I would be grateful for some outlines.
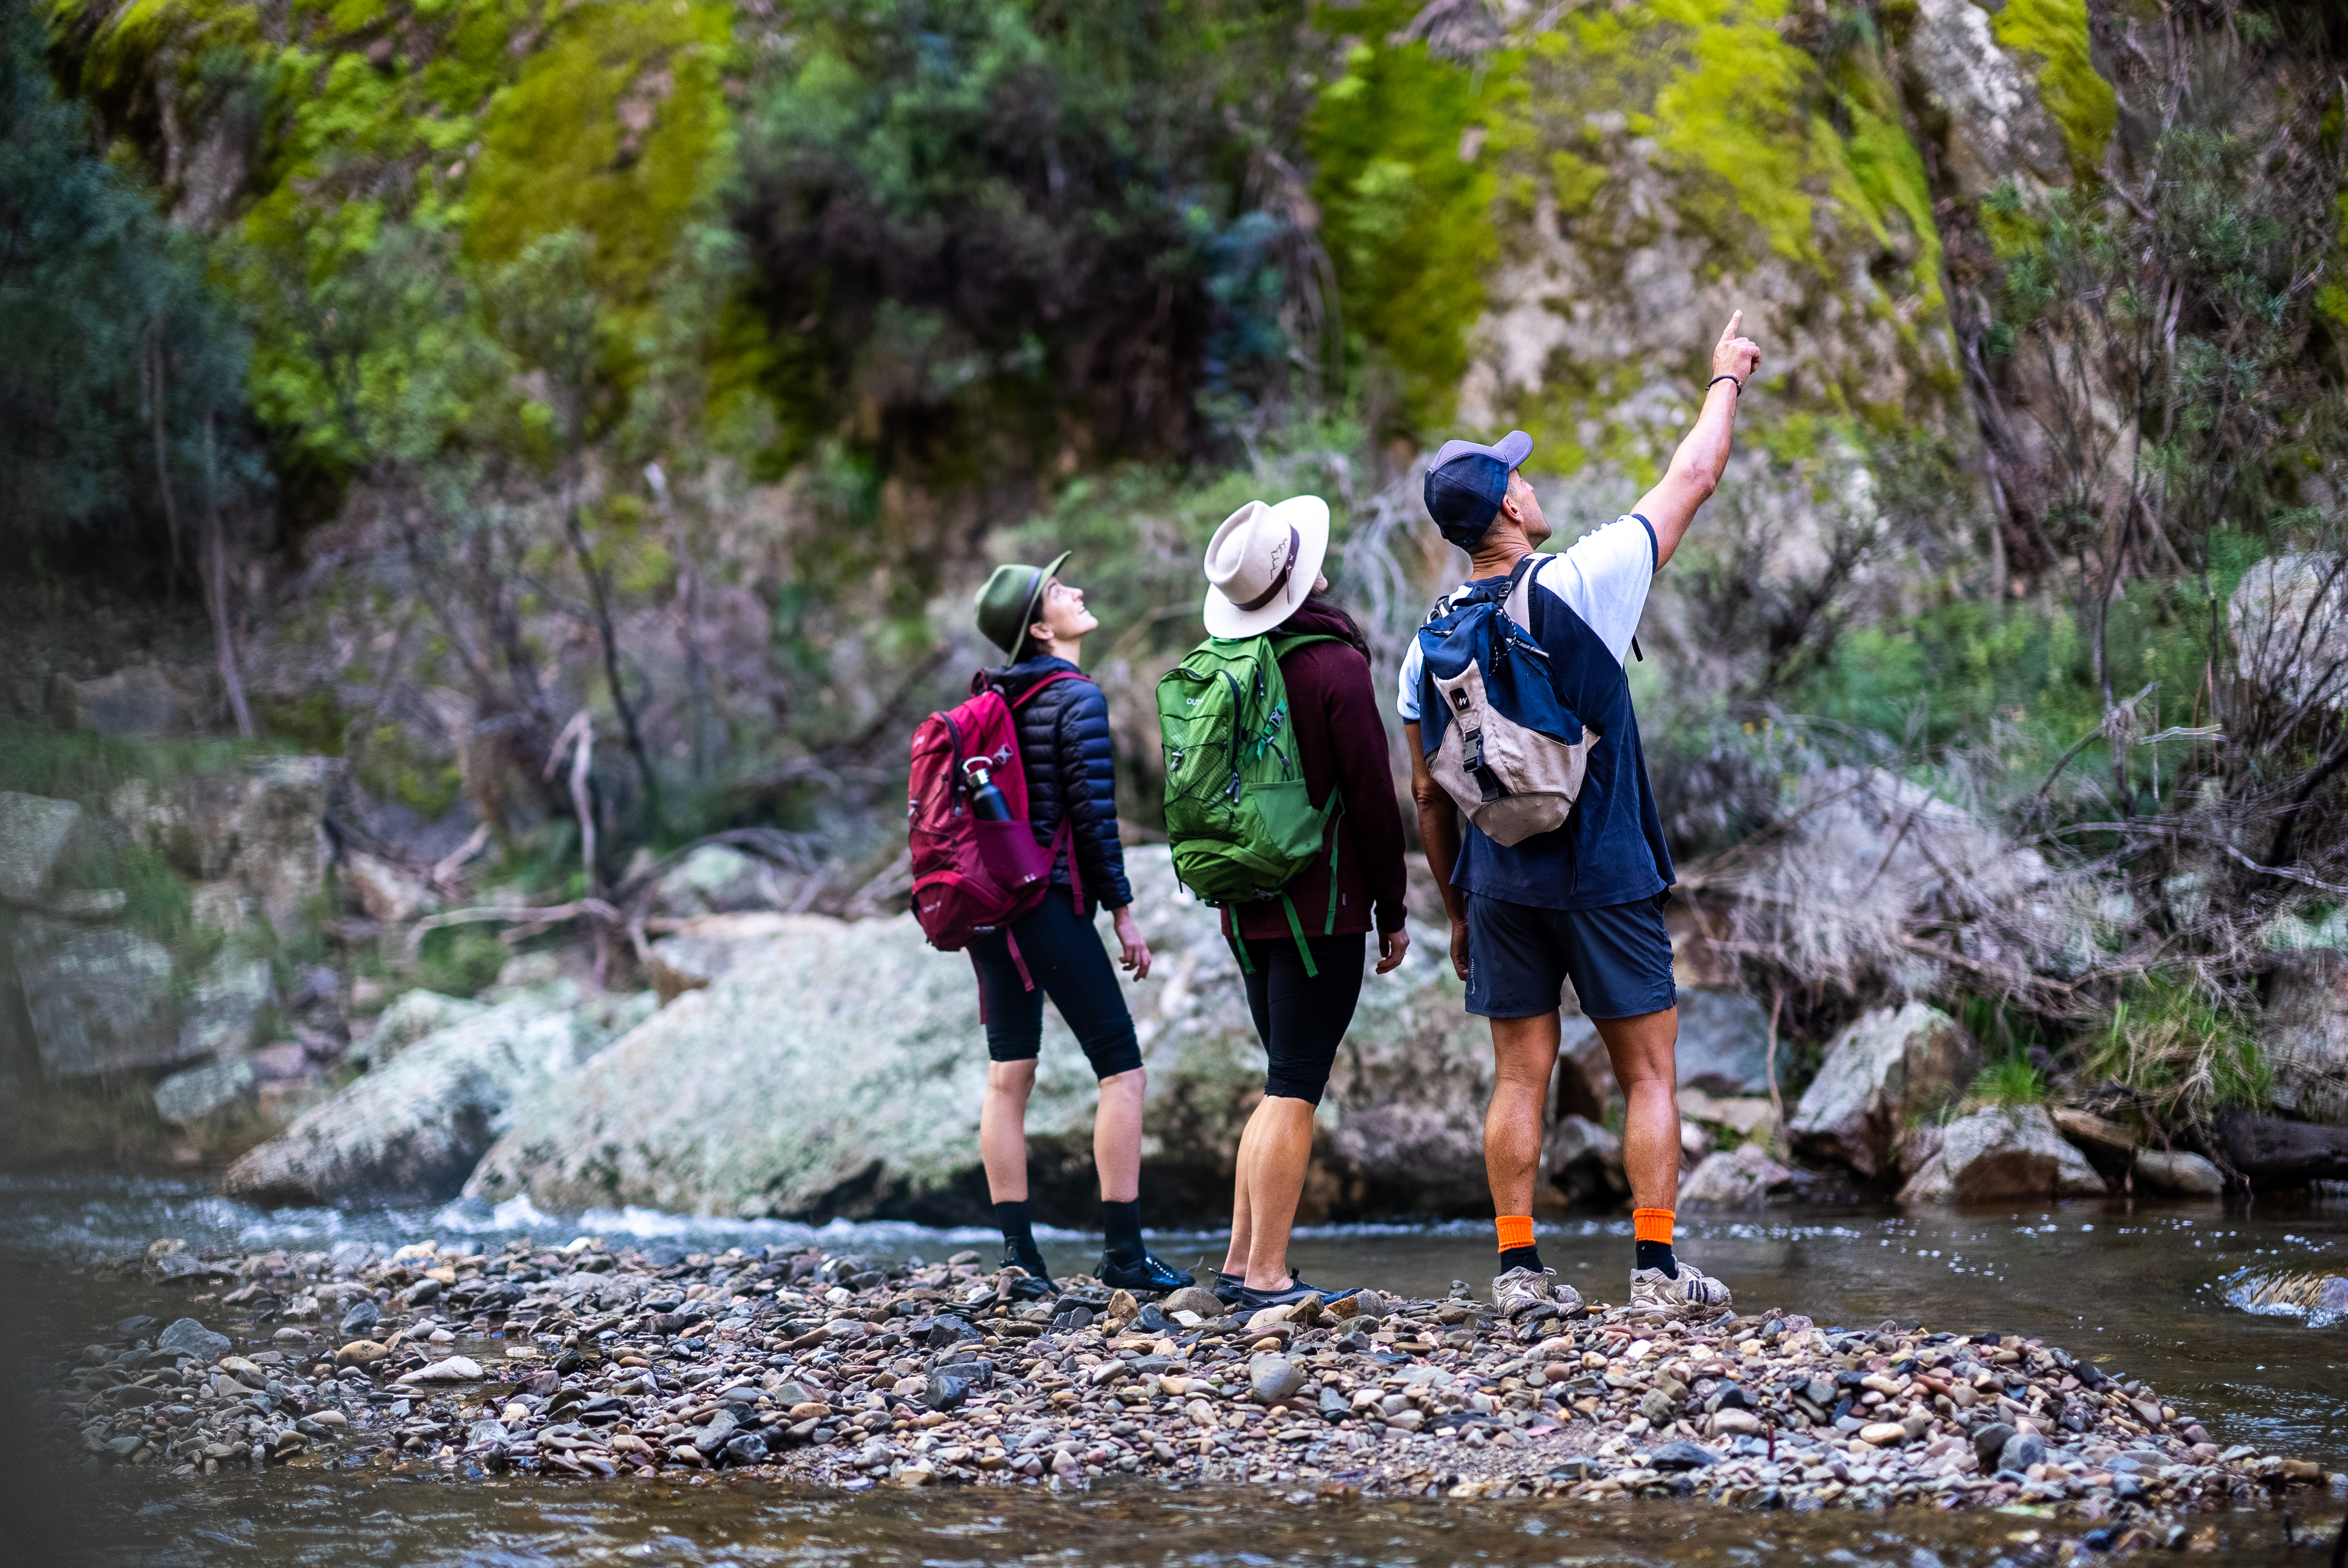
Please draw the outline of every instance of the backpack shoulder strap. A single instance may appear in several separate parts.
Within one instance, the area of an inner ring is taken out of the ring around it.
[[[1043,690],[1056,683],[1066,681],[1089,682],[1089,678],[1078,671],[1065,671],[1054,672],[1038,681],[1017,698],[1010,702],[1009,706],[1014,712]]]
[[[1509,578],[1509,590],[1505,600],[1505,611],[1512,622],[1530,635],[1532,630],[1530,610],[1530,590],[1541,567],[1552,558],[1535,552],[1519,559]]]

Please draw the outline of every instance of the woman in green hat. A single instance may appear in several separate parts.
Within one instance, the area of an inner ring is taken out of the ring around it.
[[[1109,1286],[1164,1293],[1193,1283],[1145,1249],[1138,1199],[1145,1072],[1130,1014],[1091,917],[1096,905],[1110,909],[1123,968],[1138,979],[1148,974],[1150,954],[1135,921],[1117,832],[1112,743],[1106,698],[1078,668],[1083,639],[1098,625],[1079,590],[1058,576],[1069,555],[1065,551],[1043,569],[1011,564],[997,568],[977,597],[977,626],[1010,660],[983,676],[1014,707],[1031,821],[1038,845],[1052,845],[1066,818],[1068,845],[1056,856],[1049,890],[1039,907],[1012,924],[1010,935],[982,938],[969,948],[978,970],[990,1064],[979,1135],[990,1194],[1005,1242],[1005,1262],[1046,1283],[1051,1277],[1031,1230],[1024,1120],[1040,1048],[1043,1000],[1048,996],[1076,1036],[1101,1082],[1094,1141],[1106,1244],[1097,1276]]]

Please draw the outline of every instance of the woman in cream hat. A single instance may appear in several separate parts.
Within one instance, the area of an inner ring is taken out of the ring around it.
[[[1323,596],[1330,517],[1322,498],[1302,495],[1272,506],[1252,500],[1220,525],[1207,550],[1205,627],[1217,639],[1270,634],[1316,638],[1279,654],[1294,745],[1313,805],[1322,810],[1337,794],[1343,807],[1327,830],[1336,837],[1334,890],[1330,856],[1317,856],[1283,889],[1298,907],[1335,910],[1327,933],[1305,938],[1318,976],[1308,976],[1281,897],[1224,907],[1223,929],[1241,962],[1250,1010],[1269,1058],[1264,1094],[1242,1135],[1236,1164],[1232,1237],[1214,1293],[1245,1310],[1292,1301],[1314,1290],[1287,1266],[1288,1243],[1311,1153],[1314,1113],[1359,997],[1367,933],[1377,930],[1380,975],[1393,970],[1406,957],[1404,838],[1366,642],[1348,615]]]

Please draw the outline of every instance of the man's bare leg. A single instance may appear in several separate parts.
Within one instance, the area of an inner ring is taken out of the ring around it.
[[[1672,1241],[1680,1156],[1675,1057],[1678,1016],[1675,1008],[1624,1019],[1594,1020],[1626,1100],[1624,1150],[1626,1171],[1633,1190],[1636,1247],[1630,1307],[1637,1313],[1707,1319],[1731,1307],[1727,1287],[1676,1256]]]
[[[1542,1143],[1544,1113],[1560,1038],[1560,1015],[1554,1011],[1535,1017],[1489,1020],[1495,1056],[1495,1083],[1488,1112],[1484,1140],[1488,1179],[1497,1214],[1529,1215]]]

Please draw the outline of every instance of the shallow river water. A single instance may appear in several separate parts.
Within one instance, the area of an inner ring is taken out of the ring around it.
[[[0,1458],[0,1510],[24,1527],[0,1526],[0,1560],[58,1562],[78,1545],[109,1564],[341,1563],[1133,1563],[1201,1568],[1265,1563],[1885,1563],[1903,1568],[2066,1561],[2085,1552],[2085,1526],[2013,1512],[1743,1513],[1702,1501],[1586,1503],[1312,1497],[1222,1485],[1179,1490],[1141,1479],[1064,1496],[1032,1489],[826,1495],[733,1480],[592,1483],[515,1478],[481,1481],[311,1470],[224,1473],[194,1484],[115,1471],[53,1473],[20,1450]],[[1682,1221],[1682,1249],[1735,1286],[1741,1310],[1779,1307],[1834,1326],[1921,1320],[1936,1328],[2040,1335],[2154,1385],[2219,1441],[2348,1467],[2348,1328],[2245,1312],[2228,1300],[2244,1270],[2348,1270],[2348,1203],[2263,1201],[2253,1209],[2105,1201],[1966,1211],[1776,1210],[1749,1218]],[[929,1256],[987,1244],[983,1235],[892,1225],[807,1227],[611,1213],[557,1219],[523,1209],[263,1214],[168,1183],[16,1182],[0,1186],[0,1257],[19,1299],[10,1327],[53,1354],[77,1347],[88,1326],[136,1312],[174,1313],[164,1291],[88,1280],[52,1266],[178,1235],[196,1247],[312,1249],[351,1239],[561,1239],[590,1233],[657,1255],[805,1240],[876,1256]],[[1292,1262],[1312,1279],[1430,1295],[1490,1273],[1488,1225],[1350,1227],[1300,1235]],[[2188,1520],[2197,1562],[2327,1563],[2342,1505],[2327,1498],[2296,1519],[2267,1512]],[[1630,1246],[1627,1219],[1544,1226],[1544,1259],[1589,1295],[1620,1297]],[[1179,1265],[1217,1260],[1218,1237],[1153,1232],[1155,1249]],[[1062,1234],[1045,1240],[1055,1267],[1071,1273],[1089,1261],[1095,1239]]]

